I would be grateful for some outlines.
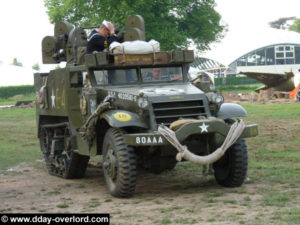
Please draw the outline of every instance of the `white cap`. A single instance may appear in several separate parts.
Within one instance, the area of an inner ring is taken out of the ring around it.
[[[108,28],[108,24],[111,23],[105,20],[103,20],[102,25],[103,25],[107,28]]]

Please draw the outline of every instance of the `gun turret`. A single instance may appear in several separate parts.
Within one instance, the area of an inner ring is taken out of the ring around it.
[[[139,15],[129,15],[126,21],[126,28],[124,40],[126,41],[130,41],[139,40],[145,41],[145,25],[143,17],[142,17]]]
[[[71,24],[67,22],[59,22],[55,24],[54,31],[54,36],[47,36],[43,38],[42,43],[42,55],[44,64],[54,64],[66,61],[69,63],[79,63],[81,56],[85,53],[86,41],[87,36],[85,30],[80,27],[75,27]]]
[[[48,64],[59,63],[63,61],[66,61],[66,46],[68,39],[69,32],[73,29],[75,29],[73,25],[67,22],[59,22],[55,24],[54,31],[54,36],[47,36],[43,38],[42,43],[42,54],[43,62],[44,64]]]
[[[85,29],[90,29],[91,27],[86,28],[80,27],[75,27],[71,24],[67,22],[59,22],[55,24],[54,31],[54,36],[47,36],[43,38],[42,43],[42,58],[44,64],[55,64],[66,61],[69,64],[84,64],[84,56],[86,52],[87,36]],[[118,28],[115,30],[120,32],[118,36],[120,42],[124,41],[128,41],[141,40],[145,41],[145,26],[144,21],[142,17],[138,15],[131,15],[127,18],[125,28],[125,32]]]

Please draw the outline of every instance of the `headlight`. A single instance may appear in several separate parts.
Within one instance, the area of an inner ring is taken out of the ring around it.
[[[148,100],[146,98],[140,97],[137,102],[138,106],[141,108],[146,109],[148,106]]]
[[[222,95],[217,95],[215,99],[215,101],[218,105],[219,104],[224,102],[224,99]]]
[[[223,96],[217,93],[212,93],[214,94],[210,95],[210,98],[209,98],[211,102],[216,104],[220,104],[224,102],[224,100]]]

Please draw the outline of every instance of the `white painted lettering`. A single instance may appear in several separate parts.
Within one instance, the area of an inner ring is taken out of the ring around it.
[[[124,100],[132,101],[136,102],[137,100],[137,96],[125,93],[118,93],[118,98]]]
[[[141,140],[141,141],[144,145],[146,142],[146,137],[142,137]]]
[[[136,143],[139,144],[140,144],[140,137],[136,137]]]
[[[162,137],[160,136],[158,140],[158,143],[163,143]]]
[[[136,144],[163,144],[163,138],[161,136],[157,137],[153,136],[145,136],[141,137],[136,137],[136,141],[135,139]]]
[[[153,137],[153,144],[157,144],[157,142],[156,137]]]

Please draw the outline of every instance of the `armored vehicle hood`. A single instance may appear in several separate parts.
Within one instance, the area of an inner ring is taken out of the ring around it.
[[[124,93],[136,96],[136,95],[140,95],[143,92],[144,96],[149,98],[149,99],[161,96],[173,96],[173,95],[177,96],[202,94],[204,93],[193,85],[189,83],[184,83],[186,84],[179,84],[175,85],[173,84],[171,85],[161,84],[142,86],[136,86],[118,87],[118,92]],[[108,89],[111,89],[116,90],[116,87],[112,87]]]

